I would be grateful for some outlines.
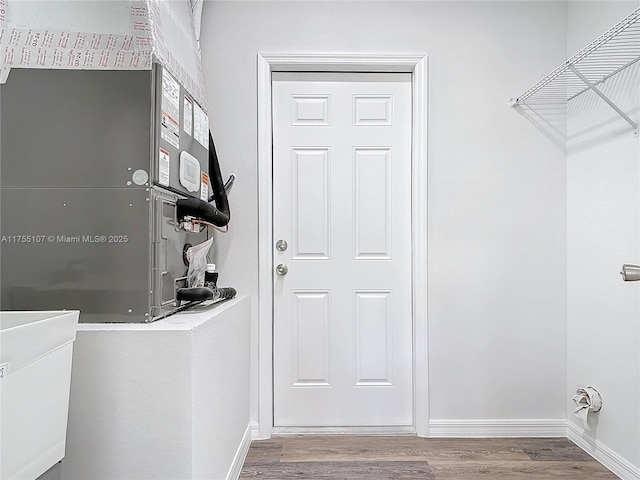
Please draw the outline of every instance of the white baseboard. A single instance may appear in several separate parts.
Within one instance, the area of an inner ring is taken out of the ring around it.
[[[260,423],[256,421],[252,421],[251,423],[250,421],[252,439],[254,440],[258,440],[267,439],[262,437],[260,429]]]
[[[382,426],[375,426],[371,427],[274,427],[272,433],[274,435],[284,436],[291,435],[415,435],[415,428],[412,426],[392,426],[388,427]]]
[[[244,433],[243,437],[234,457],[234,459],[226,477],[226,480],[237,480],[239,477],[251,443],[252,437],[252,424],[249,423]]]
[[[640,468],[635,466],[603,444],[590,436],[584,434],[584,431],[572,423],[567,421],[567,438],[574,443],[615,474],[622,480],[640,480]]]
[[[429,420],[428,437],[473,438],[512,437],[567,437],[567,419],[495,419],[491,420]]]

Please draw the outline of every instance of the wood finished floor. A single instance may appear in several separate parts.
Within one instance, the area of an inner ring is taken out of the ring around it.
[[[310,436],[277,437],[252,443],[240,476],[240,480],[255,479],[277,480],[306,479],[360,480],[368,479],[385,480],[505,480],[509,479],[554,480],[586,480],[617,479],[617,477],[566,438],[535,439],[529,438],[495,439],[428,439],[411,436],[368,436],[332,435]]]

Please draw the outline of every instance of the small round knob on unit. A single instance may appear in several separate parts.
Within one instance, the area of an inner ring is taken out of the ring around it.
[[[281,252],[286,250],[288,246],[287,242],[285,240],[281,239],[276,242],[276,249]]]
[[[277,275],[282,276],[286,275],[288,272],[288,268],[287,266],[283,264],[279,264],[278,266],[277,264],[276,271]]]

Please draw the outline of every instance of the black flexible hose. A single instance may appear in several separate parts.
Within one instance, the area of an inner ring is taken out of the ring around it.
[[[226,222],[222,225],[217,225],[221,227],[225,226],[230,221],[230,210],[226,191],[213,139],[211,132],[209,132],[209,174],[213,195],[209,198],[209,202],[215,201],[215,204],[220,212],[220,216],[226,216]]]
[[[212,204],[199,199],[190,197],[185,199],[178,199],[176,202],[176,214],[178,219],[181,220],[188,216],[194,217],[208,222],[218,227],[223,227],[227,225],[229,221],[229,217],[222,212],[221,212]]]
[[[224,227],[230,222],[230,210],[227,195],[225,190],[220,167],[212,136],[210,131],[209,136],[209,174],[213,195],[209,198],[209,202],[214,201],[215,205],[196,198],[179,199],[176,203],[176,208],[177,218],[180,220],[187,216],[191,216],[208,222],[218,227]]]
[[[237,293],[235,288],[231,287],[222,287],[220,288],[216,288],[218,298],[222,300],[234,298],[235,297]]]
[[[176,292],[176,301],[200,302],[212,299],[215,300],[224,300],[234,298],[236,295],[236,290],[232,287],[211,288],[205,287],[194,287],[190,288],[179,288]]]
[[[178,301],[199,302],[211,299],[214,297],[214,293],[212,289],[204,287],[194,287],[190,288],[181,288],[177,289],[176,294],[176,300]]]

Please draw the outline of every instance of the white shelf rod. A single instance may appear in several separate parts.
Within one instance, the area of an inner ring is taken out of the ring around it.
[[[638,124],[632,120],[629,116],[616,105],[603,93],[592,83],[583,75],[572,65],[569,65],[568,68],[579,78],[596,94],[604,101],[624,119],[628,123],[633,127],[634,131],[634,137],[638,137]]]
[[[605,82],[605,81],[614,76],[623,70],[627,68],[640,61],[640,56],[634,60],[612,72],[593,84],[595,86]],[[581,91],[566,99],[569,101],[577,97],[586,91],[588,88]]]

